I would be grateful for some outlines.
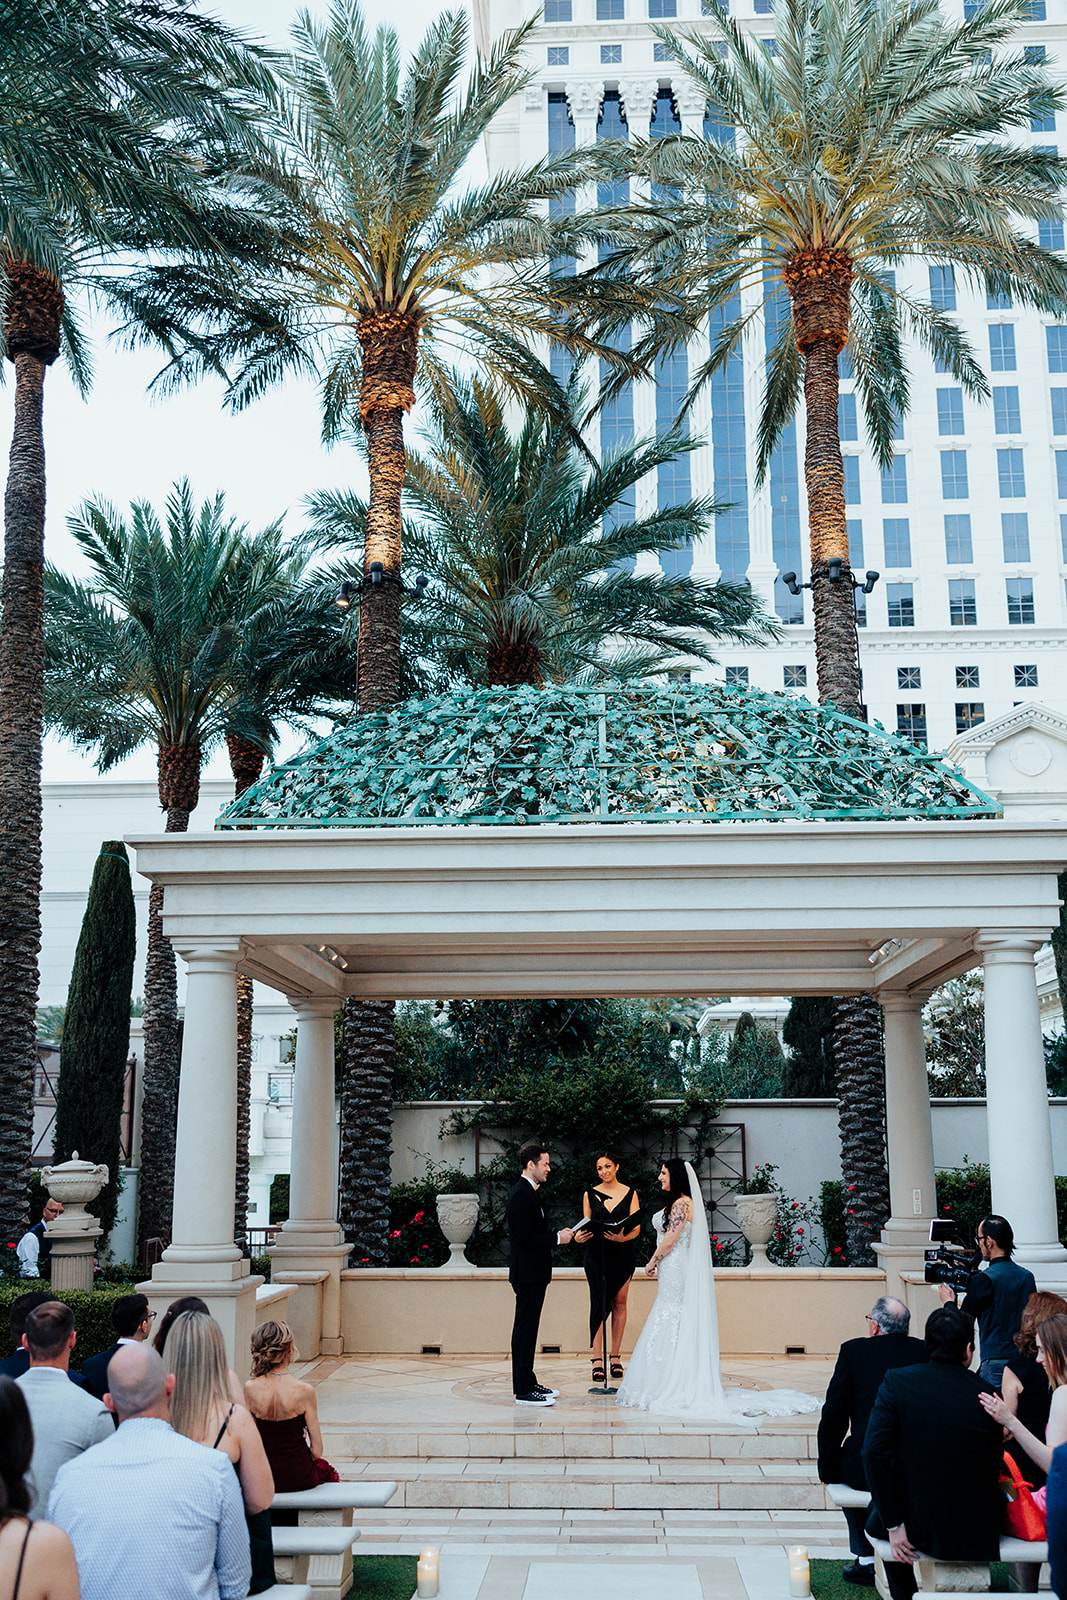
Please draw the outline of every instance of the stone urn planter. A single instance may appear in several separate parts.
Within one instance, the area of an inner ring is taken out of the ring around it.
[[[92,1288],[94,1255],[101,1232],[97,1218],[85,1209],[99,1194],[109,1177],[108,1166],[81,1160],[76,1150],[70,1161],[42,1169],[41,1181],[51,1197],[63,1205],[64,1213],[47,1227],[51,1249],[51,1282],[56,1292]]]
[[[465,1247],[474,1229],[478,1217],[479,1201],[477,1194],[444,1194],[437,1197],[436,1207],[438,1222],[450,1248],[450,1259],[442,1265],[449,1270],[477,1271],[476,1266],[465,1257]]]
[[[774,1193],[758,1193],[746,1195],[735,1195],[734,1201],[741,1228],[752,1252],[750,1267],[756,1269],[767,1269],[773,1266],[768,1257],[766,1247],[774,1232],[777,1213],[778,1196]]]

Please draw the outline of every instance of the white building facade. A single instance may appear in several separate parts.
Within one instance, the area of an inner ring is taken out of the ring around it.
[[[1001,302],[939,268],[922,266],[899,274],[900,283],[955,317],[990,377],[991,401],[973,401],[918,348],[911,349],[912,404],[902,422],[893,471],[881,474],[866,445],[846,353],[843,357],[840,414],[852,567],[882,575],[870,597],[859,597],[864,696],[871,719],[933,749],[1030,698],[1067,710],[1067,672],[1063,649],[1067,619],[1067,326]],[[803,417],[798,415],[776,451],[767,482],[756,487],[755,446],[765,344],[777,311],[772,304],[760,333],[719,373],[690,414],[690,429],[707,441],[704,447],[638,485],[635,508],[641,513],[689,496],[711,494],[734,505],[692,551],[664,555],[666,569],[750,582],[786,627],[783,643],[762,651],[723,647],[711,676],[816,697],[815,664],[809,595],[792,596],[780,575],[808,576]],[[547,151],[604,138],[677,132],[731,140],[734,131],[706,117],[703,98],[655,39],[650,24],[709,27],[698,0],[547,0],[529,52],[537,74],[486,140],[490,172],[533,163]],[[659,361],[654,381],[638,383],[605,410],[599,424],[601,448],[669,426],[695,363],[707,354],[707,334],[700,347]],[[1033,0],[1025,46],[1065,60],[1065,0]],[[530,0],[475,0],[480,46],[530,15]],[[757,38],[772,39],[771,0],[729,0],[730,15]],[[1047,146],[1058,141],[1065,115],[1036,119],[1023,138]],[[1063,248],[1063,227],[1043,227],[1042,243]],[[963,0],[944,0],[947,14],[962,14]]]

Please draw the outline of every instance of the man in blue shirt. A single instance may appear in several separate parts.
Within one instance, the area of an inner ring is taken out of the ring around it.
[[[1037,1291],[1033,1274],[1013,1261],[1014,1238],[1011,1224],[1003,1216],[991,1215],[983,1218],[978,1227],[976,1241],[985,1267],[971,1276],[960,1310],[977,1320],[980,1343],[980,1376],[999,1390],[1007,1361],[1017,1353],[1014,1339],[1021,1325],[1023,1312],[1031,1295]],[[943,1303],[956,1300],[955,1290],[946,1284],[941,1284],[938,1290]]]
[[[58,1470],[47,1516],[67,1532],[75,1550],[81,1585],[81,1600],[141,1600],[148,1593],[156,1600],[245,1600],[251,1577],[249,1538],[237,1476],[228,1456],[177,1434],[168,1422],[169,1399],[176,1382],[150,1344],[123,1345],[109,1362],[107,1403],[120,1419],[116,1433]]]

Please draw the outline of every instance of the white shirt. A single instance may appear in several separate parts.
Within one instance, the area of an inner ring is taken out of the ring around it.
[[[22,1277],[39,1277],[40,1235],[31,1228],[18,1240],[17,1253]]]
[[[101,1402],[77,1385],[70,1382],[67,1371],[56,1367],[32,1366],[15,1380],[23,1392],[29,1410],[34,1439],[31,1473],[35,1496],[30,1515],[35,1519],[44,1517],[54,1478],[63,1465],[112,1435],[114,1426],[111,1414]]]
[[[241,1600],[247,1595],[251,1574],[249,1538],[236,1471],[226,1455],[179,1435],[162,1419],[134,1418],[123,1422],[110,1438],[59,1469],[47,1513],[71,1538],[78,1566],[82,1600]]]

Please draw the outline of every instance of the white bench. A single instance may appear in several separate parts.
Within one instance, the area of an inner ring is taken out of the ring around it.
[[[352,1525],[352,1509],[383,1508],[397,1492],[398,1483],[394,1481],[386,1482],[351,1481],[322,1484],[307,1490],[275,1494],[271,1504],[271,1510],[297,1511],[300,1517],[300,1525]]]
[[[828,1497],[834,1505],[841,1509],[852,1508],[867,1508],[870,1503],[870,1491],[865,1489],[857,1489],[842,1483],[829,1483],[824,1486]]]
[[[342,1600],[352,1583],[352,1546],[360,1537],[359,1530],[343,1526],[273,1526],[272,1541],[275,1558],[291,1559],[290,1583],[310,1586],[311,1600]]]
[[[312,1590],[306,1585],[277,1583],[269,1588],[260,1592],[252,1600],[312,1600]]]
[[[378,1482],[361,1482],[324,1483],[308,1490],[275,1494],[270,1510],[296,1512],[299,1520],[296,1528],[272,1526],[272,1539],[276,1556],[293,1556],[292,1578],[296,1581],[309,1583],[313,1592],[312,1600],[342,1600],[352,1585],[352,1545],[359,1539],[359,1530],[353,1527],[353,1510],[384,1507],[398,1490],[396,1481]],[[306,1535],[311,1542],[298,1551],[292,1544],[294,1535]],[[314,1539],[319,1535],[342,1535],[336,1545]]]
[[[982,1600],[989,1592],[989,1564],[975,1561],[957,1562],[941,1561],[920,1555],[917,1564],[917,1595],[951,1592],[954,1600]],[[1048,1560],[1047,1542],[1025,1541],[1005,1536],[1000,1539],[999,1560],[1010,1565],[1040,1570],[1040,1565]],[[884,1563],[893,1559],[888,1540],[869,1538],[876,1555],[876,1576],[878,1592],[885,1600],[889,1600]],[[963,1586],[968,1578],[970,1586]],[[1036,1592],[1036,1585],[1029,1592]]]

